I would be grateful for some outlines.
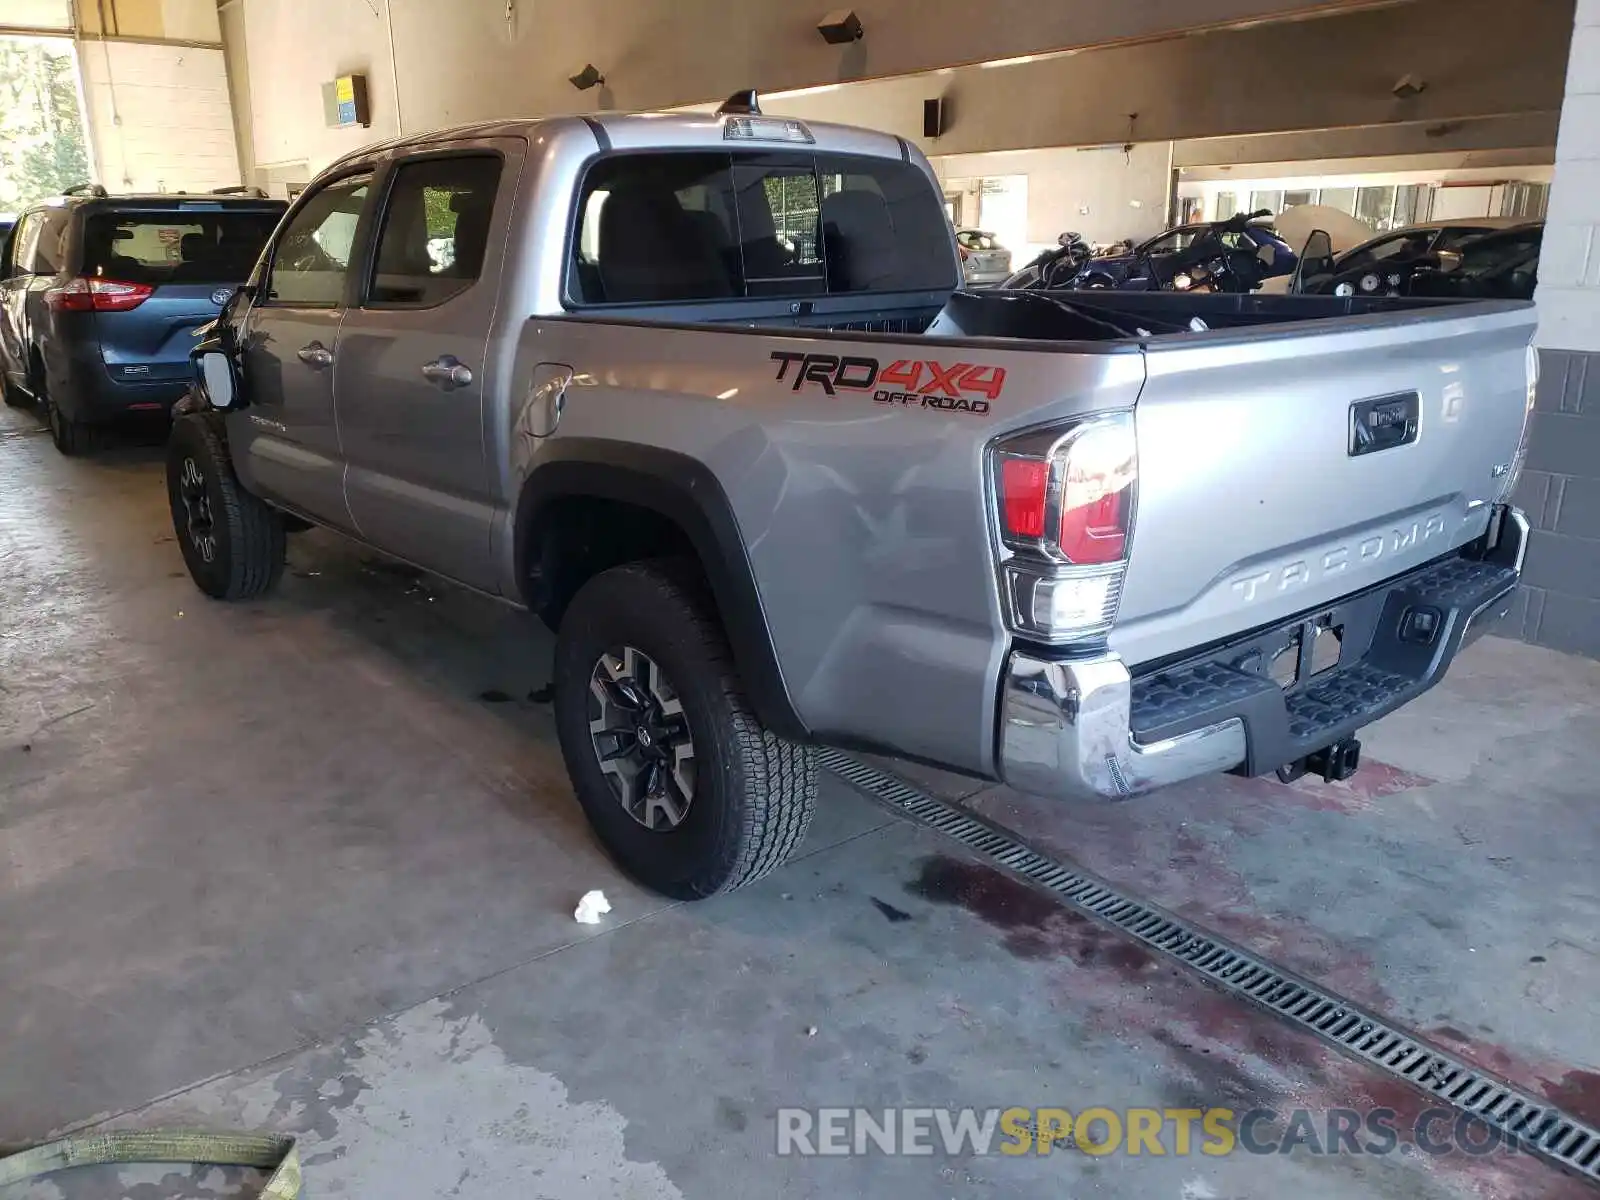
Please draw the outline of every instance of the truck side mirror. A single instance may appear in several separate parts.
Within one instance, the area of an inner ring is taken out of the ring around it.
[[[1460,269],[1463,263],[1462,255],[1458,251],[1450,250],[1441,250],[1436,253],[1437,263],[1437,270],[1442,273],[1452,273]]]
[[[217,410],[228,410],[234,406],[237,395],[233,364],[229,355],[220,350],[209,350],[197,355],[201,378],[210,405]]]

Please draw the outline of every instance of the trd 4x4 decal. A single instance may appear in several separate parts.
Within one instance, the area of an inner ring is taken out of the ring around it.
[[[877,403],[984,414],[990,411],[990,402],[998,399],[1005,384],[1005,368],[964,362],[946,364],[929,360],[897,360],[885,367],[876,358],[809,353],[773,352],[770,356],[777,364],[776,380],[789,381],[794,392],[808,385],[817,385],[829,396],[840,391],[871,391]]]

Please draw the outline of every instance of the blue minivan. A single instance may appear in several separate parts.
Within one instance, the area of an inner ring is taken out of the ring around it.
[[[0,387],[8,404],[34,403],[48,422],[56,447],[69,456],[93,450],[114,418],[132,412],[166,412],[186,391],[193,376],[189,356],[197,327],[212,320],[247,276],[287,205],[258,194],[208,194],[110,195],[93,186],[23,211],[0,251]]]

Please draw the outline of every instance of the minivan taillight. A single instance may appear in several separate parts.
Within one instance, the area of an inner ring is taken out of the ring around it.
[[[1008,438],[992,447],[996,508],[1002,543],[1010,553],[1001,565],[1003,590],[1009,601],[1009,620],[1015,633],[1049,643],[1070,642],[1106,633],[1113,622],[1120,597],[1132,525],[1137,478],[1137,460],[1133,414],[1120,413]]]
[[[44,292],[44,300],[47,306],[55,311],[85,312],[89,311],[116,312],[128,311],[136,308],[152,295],[154,289],[151,285],[90,277],[77,277]]]

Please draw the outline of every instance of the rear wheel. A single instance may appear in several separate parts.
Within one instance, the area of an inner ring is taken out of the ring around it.
[[[203,592],[217,599],[234,600],[256,597],[270,590],[281,576],[285,558],[284,528],[277,512],[241,486],[233,469],[219,416],[209,413],[182,414],[173,424],[168,443],[166,474],[174,531],[191,578]]]
[[[699,899],[751,883],[783,863],[801,843],[815,807],[817,772],[813,750],[780,738],[761,726],[743,693],[724,635],[689,564],[658,561],[626,565],[601,573],[582,586],[563,616],[556,643],[555,711],[562,752],[579,801],[602,844],[623,869],[647,887],[676,899]]]
[[[59,452],[68,457],[75,457],[94,452],[104,444],[105,430],[101,426],[69,418],[52,400],[48,384],[48,377],[43,362],[35,356],[31,365],[30,375],[36,407],[47,423],[54,443]]]
[[[75,457],[91,453],[104,446],[106,431],[102,426],[69,418],[41,392],[39,396],[39,403],[44,407],[53,441],[56,447],[64,456]]]

